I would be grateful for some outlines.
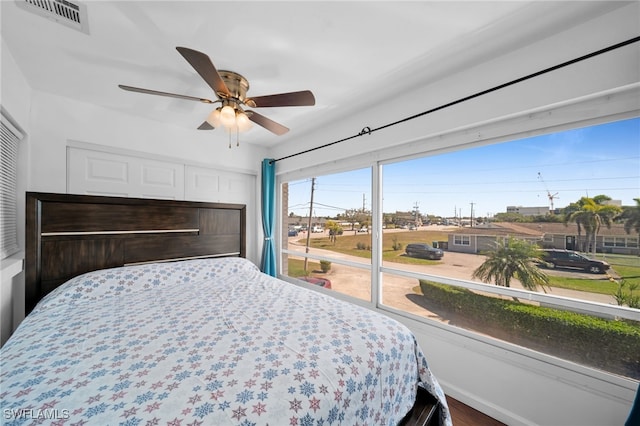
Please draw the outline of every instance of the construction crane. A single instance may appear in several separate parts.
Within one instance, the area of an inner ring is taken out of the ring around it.
[[[551,193],[548,189],[546,184],[540,172],[538,172],[538,178],[543,184],[545,188],[550,205],[550,214],[554,214],[554,202],[553,200],[558,197],[559,199],[557,191],[555,194],[551,194]]]

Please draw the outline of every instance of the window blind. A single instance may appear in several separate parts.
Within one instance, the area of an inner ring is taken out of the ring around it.
[[[17,236],[17,174],[18,152],[18,145],[23,135],[16,127],[12,125],[3,113],[0,117],[0,140],[1,144],[0,151],[0,227],[1,242],[0,243],[0,259],[3,259],[19,251]]]

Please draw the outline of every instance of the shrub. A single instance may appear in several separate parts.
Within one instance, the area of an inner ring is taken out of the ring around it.
[[[322,272],[327,273],[331,268],[331,263],[330,261],[322,260],[320,261],[320,265]]]
[[[634,293],[634,291],[638,289],[639,285],[638,283],[629,283],[627,287],[627,282],[624,279],[618,282],[617,292],[613,295],[618,305],[622,306],[626,305],[631,308],[640,309],[640,295]],[[612,277],[609,279],[615,281]]]
[[[636,379],[640,378],[640,325],[632,321],[610,320],[546,307],[527,304],[477,294],[467,289],[439,284],[420,279],[420,287],[431,308],[445,319],[450,318],[453,323],[507,341],[587,365],[631,377]]]

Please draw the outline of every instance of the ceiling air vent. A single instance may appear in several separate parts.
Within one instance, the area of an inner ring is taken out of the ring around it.
[[[86,6],[80,3],[63,0],[16,0],[16,4],[23,9],[34,13],[84,33],[89,34],[88,22],[86,10]]]

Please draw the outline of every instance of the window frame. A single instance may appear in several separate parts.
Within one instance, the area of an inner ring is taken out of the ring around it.
[[[0,178],[0,234],[2,241],[0,248],[0,259],[4,260],[20,251],[18,233],[18,168],[20,143],[24,136],[23,132],[14,125],[4,111],[0,111],[0,141],[1,147],[0,160],[1,168],[3,172]]]
[[[375,169],[370,166],[365,166],[348,169],[335,169],[305,177],[296,178],[294,177],[283,181],[280,176],[276,176],[276,183],[277,189],[276,194],[278,209],[282,214],[277,221],[278,233],[280,237],[276,242],[277,276],[287,281],[306,286],[301,280],[284,274],[283,270],[288,269],[288,256],[295,256],[318,261],[328,261],[333,264],[342,265],[347,267],[361,269],[369,272],[371,279],[370,291],[371,297],[367,299],[361,299],[332,290],[320,289],[320,291],[326,291],[333,295],[341,295],[359,304],[363,303],[367,306],[373,306],[377,305],[373,282],[374,259],[373,258],[375,236],[370,232],[366,233],[371,236],[371,247],[372,257],[370,262],[366,262],[364,257],[362,262],[342,259],[338,256],[318,255],[284,248],[284,242],[288,237],[288,225],[284,224],[288,216],[288,198],[286,204],[283,199],[285,193],[289,196],[291,183],[296,181],[327,176],[355,171],[369,170],[370,186],[372,202],[372,216],[370,228],[377,229],[378,223],[373,215],[375,198],[373,184],[374,178],[373,176]],[[317,286],[309,286],[316,290]]]
[[[382,299],[383,273],[394,274],[410,278],[431,280],[440,283],[489,293],[502,296],[526,299],[544,304],[559,306],[575,312],[589,313],[598,316],[607,316],[630,319],[636,321],[640,321],[640,310],[629,308],[624,306],[608,305],[585,300],[564,298],[549,294],[498,286],[477,282],[444,277],[408,271],[383,265],[382,260],[383,233],[381,232],[383,222],[382,201],[383,197],[382,178],[382,169],[385,164],[400,162],[406,158],[383,161],[376,161],[372,168],[371,178],[372,226],[371,238],[372,254],[370,264],[350,261],[331,257],[293,251],[283,248],[281,240],[277,243],[278,271],[278,276],[288,281],[296,280],[282,273],[282,254],[301,256],[316,260],[328,260],[337,264],[371,270],[371,300],[367,301],[347,295],[339,295],[348,300],[364,302],[369,307],[413,318],[427,323],[436,321],[406,313],[383,303]],[[296,177],[278,176],[277,180],[280,211],[282,211],[282,184],[305,178],[304,176],[294,175]],[[333,169],[325,173],[313,172],[313,176],[319,176],[350,171],[348,169]],[[282,220],[278,220],[278,225],[280,229],[279,235],[283,238],[287,230],[283,228]],[[363,166],[355,166],[351,170],[363,169]],[[471,235],[459,234],[468,237],[471,241]],[[329,294],[338,294],[329,290]],[[525,351],[529,349],[517,346]]]
[[[471,331],[452,328],[435,320],[411,314],[384,304],[382,300],[382,276],[386,273],[395,274],[417,279],[439,280],[443,283],[510,297],[524,298],[576,311],[588,312],[594,315],[614,316],[640,321],[640,311],[622,306],[601,304],[575,299],[561,298],[551,295],[460,280],[429,276],[382,265],[382,245],[383,213],[381,207],[382,195],[382,167],[387,164],[428,156],[436,156],[448,152],[479,147],[490,144],[616,121],[639,117],[637,112],[627,113],[615,108],[628,101],[635,91],[622,88],[600,93],[560,105],[543,107],[528,117],[517,114],[425,137],[414,143],[378,149],[370,154],[338,159],[328,158],[302,168],[294,168],[286,164],[279,171],[277,178],[278,184],[339,171],[347,171],[369,166],[373,168],[372,179],[372,228],[371,303],[344,294],[331,292],[332,296],[349,301],[402,318],[413,321],[415,326],[425,326],[445,329],[449,332],[485,341],[481,335]],[[618,377],[609,373],[533,351],[528,348],[504,341],[495,341],[490,339],[485,342],[493,346],[546,363],[558,365],[573,365],[567,368],[572,371],[587,371],[591,374],[603,374],[609,377]],[[564,111],[563,116],[569,117],[565,110],[583,113],[585,106],[597,105],[599,109],[597,116],[586,117],[582,114],[580,121],[554,121],[552,125],[546,125],[545,120],[553,118],[556,112]],[[491,136],[474,140],[470,135],[486,134]],[[616,102],[611,103],[610,95],[619,96]],[[612,114],[604,114],[603,110],[614,109]],[[290,281],[287,276],[280,276],[284,279]]]
[[[471,240],[470,235],[458,234],[454,234],[453,239],[453,245],[464,246],[470,246],[471,244]]]

